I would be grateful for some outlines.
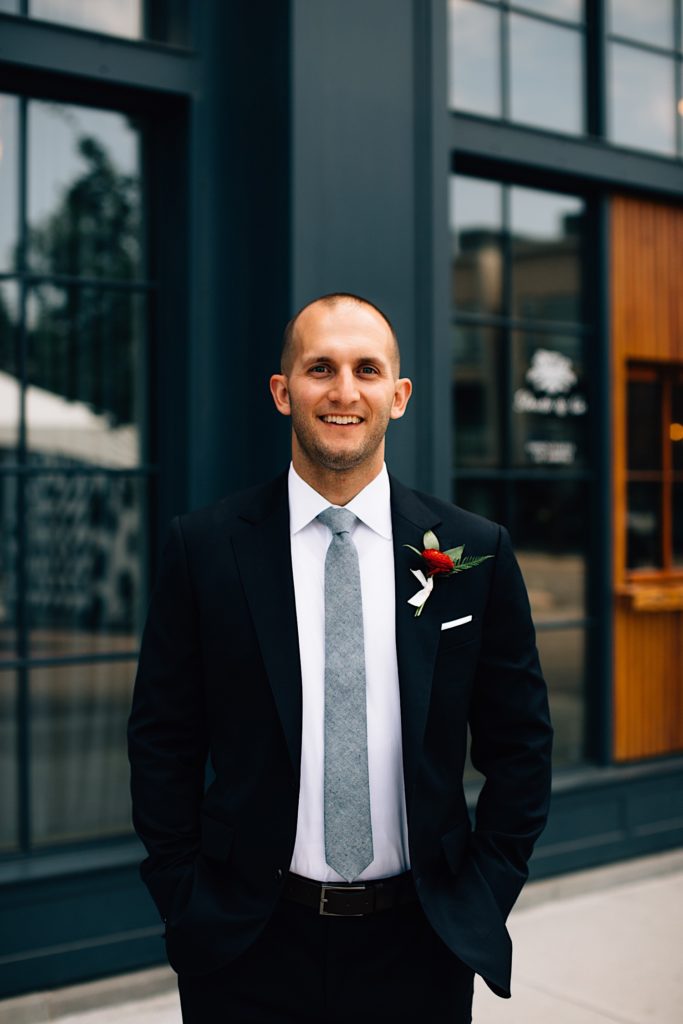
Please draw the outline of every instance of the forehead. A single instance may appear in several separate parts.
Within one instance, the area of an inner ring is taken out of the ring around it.
[[[297,320],[294,333],[295,349],[295,358],[310,355],[314,358],[324,354],[322,346],[342,354],[346,351],[350,352],[359,345],[364,349],[363,354],[392,360],[395,350],[395,341],[392,333],[384,318],[371,307],[360,303],[340,302],[332,304],[318,302],[305,309]]]

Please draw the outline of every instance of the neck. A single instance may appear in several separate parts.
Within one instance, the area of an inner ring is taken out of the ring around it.
[[[382,451],[378,460],[374,459],[370,463],[347,470],[333,470],[310,463],[300,452],[294,451],[292,458],[294,469],[303,480],[333,505],[344,506],[379,475],[383,467],[384,461]]]

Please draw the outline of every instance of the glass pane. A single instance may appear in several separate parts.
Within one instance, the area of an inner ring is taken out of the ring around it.
[[[97,465],[120,468],[138,465],[142,459],[140,426],[144,419],[144,298],[127,291],[107,291],[81,287],[63,288],[45,284],[35,289],[29,295],[27,314],[29,329],[28,386],[26,400],[27,442],[36,462],[52,465]]]
[[[584,485],[576,481],[558,480],[518,483],[515,488],[515,516],[510,528],[518,559],[526,581],[533,613],[537,622],[552,622],[581,619],[585,612],[585,549],[589,525],[586,505],[587,493]]]
[[[672,444],[672,465],[675,470],[683,470],[683,381],[674,381],[672,388],[672,421],[669,428],[669,433]]]
[[[670,155],[675,154],[675,122],[676,114],[674,84],[675,62],[671,60],[627,46],[612,43],[609,48],[610,60],[609,93],[609,136],[612,141],[623,145]]]
[[[469,0],[449,0],[449,104],[451,108],[491,116],[501,116],[500,59],[500,12]]]
[[[583,758],[585,707],[584,686],[585,658],[585,631],[580,629],[538,631],[537,642],[543,670],[548,685],[551,714],[555,733],[553,747],[553,767],[566,767],[580,762]]]
[[[453,388],[452,407],[454,411],[455,463],[461,466],[489,466],[501,464],[500,436],[501,430],[500,336],[497,331],[485,328],[459,326],[454,329]]]
[[[504,501],[501,483],[497,481],[463,480],[456,480],[455,492],[453,500],[461,507],[495,522],[505,524]]]
[[[120,476],[81,476],[74,474],[40,475],[29,477],[27,484],[27,520],[28,540],[27,597],[32,657],[47,657],[96,652],[136,651],[142,616],[145,582],[142,577],[142,568],[145,563],[146,485],[144,481]]]
[[[18,656],[17,639],[17,532],[17,478],[13,475],[0,474],[0,660],[8,660]]]
[[[20,13],[20,0],[0,0],[0,12],[7,13]]]
[[[502,188],[499,184],[461,176],[452,176],[450,180],[450,213],[452,256],[452,296],[458,311],[500,313],[502,304],[503,255],[502,250]]]
[[[18,221],[19,202],[18,193],[18,100],[14,97],[0,94],[0,271],[9,271],[16,268],[17,263]]]
[[[659,381],[631,380],[628,384],[627,421],[628,439],[628,469],[633,470],[645,470],[656,471],[662,467],[662,404],[661,386]]]
[[[642,43],[648,43],[668,48],[674,48],[674,0],[609,0],[609,30],[614,33],[631,38]]]
[[[515,332],[512,339],[513,415],[512,457],[515,465],[566,466],[576,467],[585,465],[588,460],[588,403],[583,361],[583,343],[581,338],[546,334]]]
[[[139,132],[124,115],[100,110],[33,101],[29,104],[28,163],[29,262],[33,270],[43,273],[60,273],[78,276],[130,279],[142,276],[141,253],[141,198]]]
[[[538,12],[545,15],[551,16],[578,23],[582,23],[584,19],[583,6],[584,0],[515,0],[517,6]]]
[[[673,483],[672,495],[673,499],[672,520],[673,525],[672,534],[672,544],[673,564],[679,568],[683,567],[683,483]]]
[[[0,850],[5,851],[15,847],[18,841],[17,800],[17,755],[16,676],[14,672],[4,671],[0,673]]]
[[[509,14],[510,46],[510,74],[511,78],[510,113],[512,120],[561,132],[576,134],[583,130],[582,35],[570,29],[561,28],[521,15]]]
[[[582,317],[581,304],[581,255],[584,218],[584,203],[580,198],[518,187],[510,189],[512,252],[512,293],[513,315],[519,319],[581,322]]]
[[[631,482],[628,487],[627,522],[627,565],[629,569],[650,568],[662,568],[661,504],[662,500],[661,486],[655,483]]]
[[[87,0],[29,0],[29,12],[32,17],[108,34],[130,38],[140,38],[142,34],[142,7],[141,0]]]
[[[133,661],[32,669],[30,680],[32,708],[31,719],[31,768],[32,834],[37,844],[127,833],[130,829],[129,778],[125,738],[135,667]]]
[[[0,461],[15,461],[20,421],[20,384],[17,378],[18,305],[18,286],[13,282],[0,282]]]

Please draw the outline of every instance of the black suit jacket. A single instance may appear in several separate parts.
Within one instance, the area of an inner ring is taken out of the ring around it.
[[[145,629],[129,727],[134,825],[149,853],[140,870],[164,921],[170,964],[180,972],[200,974],[221,967],[255,940],[279,899],[294,847],[298,803],[302,709],[300,668],[290,548],[287,474],[275,481],[172,521]],[[390,479],[395,559],[396,621],[406,799],[411,864],[419,899],[430,923],[446,944],[500,995],[509,996],[511,946],[504,922],[527,876],[527,862],[547,817],[550,783],[551,725],[525,588],[505,529],[445,502],[410,490]],[[420,617],[407,602],[419,587],[410,570],[420,563],[404,544],[420,548],[427,529],[436,531],[442,550],[465,543],[467,554],[491,554],[495,557],[462,574],[439,579]],[[463,792],[468,720],[472,733],[471,758],[485,778],[472,830]],[[441,623],[472,614],[468,624],[441,632]]]

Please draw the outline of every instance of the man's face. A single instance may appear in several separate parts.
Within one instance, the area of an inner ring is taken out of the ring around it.
[[[309,466],[326,470],[347,471],[376,463],[378,472],[384,456],[384,437],[390,419],[402,416],[410,394],[410,381],[397,379],[397,353],[394,338],[384,319],[371,306],[341,301],[333,305],[318,302],[304,310],[296,324],[294,352],[289,373],[276,375],[271,379],[271,390],[279,411],[292,417],[294,459],[303,458]]]

